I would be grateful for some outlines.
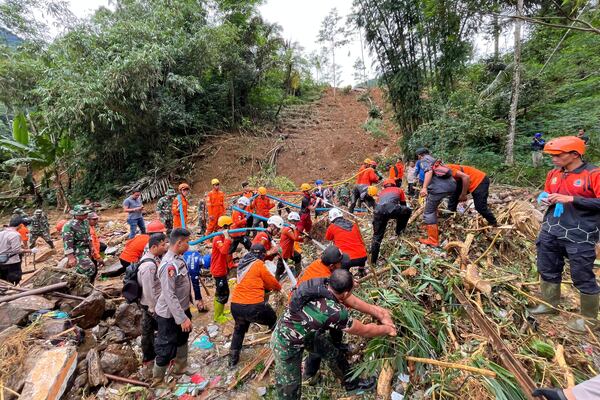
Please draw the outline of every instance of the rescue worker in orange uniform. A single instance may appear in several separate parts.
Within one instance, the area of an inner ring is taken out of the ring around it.
[[[23,223],[16,229],[19,234],[23,243],[23,248],[28,250],[29,246],[29,236],[30,232],[27,226],[28,226],[30,222],[28,218],[24,217],[23,219]]]
[[[338,247],[341,251],[349,256],[349,260],[341,266],[348,271],[351,267],[358,267],[358,276],[365,276],[365,266],[367,259],[367,251],[359,228],[357,224],[344,218],[342,213],[338,208],[334,208],[329,211],[329,218],[330,224],[327,229],[325,236],[326,240],[332,241],[334,245]]]
[[[376,184],[380,180],[380,176],[376,173],[375,168],[378,165],[374,161],[367,158],[363,163],[356,178],[356,183],[352,192],[352,198],[349,210],[352,214],[357,204],[357,203],[361,204],[368,195],[367,191],[369,186]]]
[[[267,226],[266,230],[258,233],[255,237],[252,242],[254,244],[262,244],[266,251],[265,258],[267,260],[274,260],[278,255],[280,251],[280,247],[274,244],[273,239],[280,236],[281,231],[284,225],[283,218],[277,215],[274,215],[269,218],[267,222]]]
[[[246,250],[249,250],[251,246],[251,241],[249,237],[247,232],[241,232],[239,233],[231,233],[230,235],[232,238],[232,243],[230,249],[230,254],[233,254],[237,249],[240,243],[243,245]],[[247,224],[247,215],[242,212],[237,210],[232,210],[232,217],[233,223],[230,229],[235,229],[246,228]],[[250,201],[247,197],[241,196],[237,201],[237,205],[240,209],[247,210],[248,206],[250,205]]]
[[[226,215],[222,215],[217,221],[218,227],[223,231],[223,235],[219,235],[214,238],[212,244],[210,271],[215,281],[214,316],[214,321],[221,324],[231,320],[229,313],[223,310],[229,298],[230,293],[228,283],[229,263],[229,255],[230,247],[232,243],[232,239],[228,231],[233,223],[232,218]]]
[[[173,216],[173,229],[180,228],[187,228],[188,216],[188,200],[187,198],[190,192],[190,186],[186,183],[181,183],[178,187],[179,194],[174,198],[171,209]],[[183,215],[183,219],[182,221],[181,215]]]
[[[248,199],[249,201],[249,205],[246,209],[247,212],[253,213],[255,212],[253,207],[252,204],[252,198],[255,194],[255,192],[249,187],[249,183],[245,181],[241,183],[242,191],[242,196]],[[252,227],[253,225],[253,216],[249,215],[247,216],[246,217],[246,223],[247,223],[246,227]]]
[[[258,215],[268,219],[271,215],[270,210],[275,207],[275,203],[271,199],[267,197],[267,189],[264,187],[258,187],[258,196],[253,200],[252,205],[253,210],[254,208],[254,213]],[[267,225],[267,221],[255,218],[254,217],[253,226],[257,227],[262,224],[266,229]]]
[[[404,174],[404,164],[400,158],[395,164],[390,167],[389,172],[389,179],[393,179],[397,187],[401,187]]]
[[[298,277],[298,283],[294,289],[296,291],[301,284],[311,279],[329,278],[334,271],[343,265],[348,263],[349,259],[348,255],[343,253],[339,248],[334,245],[330,245],[325,248],[320,258],[316,260],[307,267],[303,274]],[[348,307],[370,315],[374,317],[384,324],[393,324],[391,317],[391,312],[387,309],[377,306],[369,304],[352,294],[348,298],[344,300],[344,305]],[[319,352],[310,352],[304,363],[303,380],[310,380],[315,377],[320,367],[322,356]],[[343,334],[342,330],[330,330],[327,332],[318,333],[324,335],[329,335],[333,344],[341,351],[345,353],[348,349],[342,344]]]
[[[303,192],[303,196],[301,202],[300,217],[300,221],[297,225],[298,230],[300,234],[304,233],[309,234],[312,228],[312,224],[311,213],[316,207],[316,196],[311,191],[311,186],[307,183],[303,183],[301,186],[301,191]]]
[[[301,254],[295,249],[296,243],[304,242],[297,226],[300,221],[300,215],[296,212],[291,212],[288,216],[289,226],[284,226],[281,231],[280,239],[281,257],[278,263],[275,277],[279,280],[283,274],[285,270],[283,263],[283,260],[287,261],[290,260],[294,262],[296,269],[296,273],[299,273],[302,269],[301,261],[302,259]]]
[[[211,180],[211,184],[213,188],[208,194],[207,197],[206,205],[208,216],[208,222],[206,234],[214,233],[217,229],[218,219],[225,214],[225,195],[220,189],[220,181],[216,178]]]
[[[277,320],[276,314],[272,307],[266,302],[265,291],[281,291],[281,286],[266,266],[264,262],[266,251],[262,244],[253,244],[250,250],[240,261],[237,268],[237,284],[232,294],[231,312],[234,319],[235,325],[231,342],[229,366],[232,367],[238,364],[244,338],[251,323],[255,323],[268,326],[269,330],[273,330]]]
[[[446,164],[446,166],[452,170],[456,183],[456,189],[453,195],[449,198],[448,205],[448,210],[456,213],[458,201],[466,201],[467,194],[472,194],[474,206],[477,212],[487,220],[490,225],[497,226],[496,218],[488,206],[488,201],[490,181],[487,175],[482,171],[470,166],[454,164]]]
[[[581,159],[586,150],[585,142],[581,139],[573,136],[557,137],[547,142],[544,148],[544,152],[551,155],[555,168],[548,173],[545,184],[545,190],[538,198],[538,202],[548,205],[537,241],[537,268],[540,275],[540,287],[543,300],[551,306],[541,304],[528,311],[534,315],[558,313],[555,307],[560,303],[562,277],[566,259],[568,259],[573,283],[580,293],[580,314],[586,318],[576,317],[567,322],[567,328],[573,332],[587,335],[587,328],[593,329],[598,325],[597,318],[600,300],[600,289],[594,271],[594,264],[596,257],[595,246],[599,239],[600,231],[600,168]]]
[[[94,212],[88,213],[88,222],[90,227],[91,245],[92,252],[91,257],[93,263],[95,264],[97,268],[104,266],[104,263],[102,258],[101,253],[106,248],[105,244],[100,242],[98,235],[96,231],[96,227],[99,219],[99,216]]]
[[[138,262],[140,260],[149,241],[151,233],[166,233],[166,226],[159,220],[155,220],[150,222],[147,227],[147,234],[137,234],[134,238],[127,241],[123,250],[119,256],[119,259],[124,271],[130,264]]]

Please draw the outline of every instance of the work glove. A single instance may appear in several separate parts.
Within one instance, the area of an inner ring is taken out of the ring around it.
[[[564,211],[564,207],[563,203],[557,203],[556,202],[553,216],[556,218],[558,218],[562,215]]]
[[[563,390],[561,389],[547,388],[537,388],[539,389],[535,389],[532,393],[533,396],[544,396],[545,399],[550,400],[567,400],[567,398],[564,394]]]
[[[537,198],[537,203],[540,204],[542,203],[542,201],[547,199],[549,195],[548,193],[544,191],[545,192],[540,193],[540,194]]]

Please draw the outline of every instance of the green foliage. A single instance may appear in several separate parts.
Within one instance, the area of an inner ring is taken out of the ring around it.
[[[385,132],[382,128],[383,128],[383,121],[379,118],[369,118],[367,122],[361,126],[363,129],[368,132],[376,139],[384,139],[389,138]]]
[[[114,188],[136,180],[160,166],[161,175],[185,166],[176,160],[191,153],[202,141],[206,134],[238,127],[251,128],[257,121],[273,117],[280,105],[302,101],[302,95],[315,96],[315,86],[300,48],[283,40],[280,26],[263,21],[257,10],[257,1],[246,2],[228,1],[191,2],[184,0],[166,2],[142,1],[121,1],[114,11],[102,7],[90,19],[67,26],[65,33],[49,44],[41,46],[35,41],[16,49],[0,48],[0,100],[9,110],[30,109],[40,114],[36,122],[38,132],[47,132],[56,147],[64,137],[72,141],[74,152],[69,160],[69,166],[77,165],[76,190],[80,195],[102,197],[116,194]],[[0,22],[25,21],[29,6],[50,0],[11,0],[10,15],[1,15],[7,8],[0,8]]]
[[[383,118],[383,114],[381,110],[376,104],[372,104],[369,110],[369,112],[368,114],[370,118],[375,119],[381,119]]]

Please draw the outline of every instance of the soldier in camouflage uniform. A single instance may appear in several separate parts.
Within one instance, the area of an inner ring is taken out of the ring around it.
[[[353,285],[352,275],[347,270],[339,269],[334,271],[329,279],[312,279],[304,282],[294,291],[289,305],[284,314],[279,320],[272,335],[271,342],[275,363],[276,399],[301,399],[301,368],[303,353],[305,349],[318,353],[327,360],[333,372],[343,383],[346,390],[351,391],[359,389],[367,390],[374,387],[375,379],[349,379],[350,366],[343,350],[332,342],[330,336],[322,333],[330,329],[342,330],[350,334],[367,337],[372,337],[389,335],[396,336],[396,330],[391,321],[387,321],[388,325],[364,324],[350,317],[348,309],[343,302],[350,297]]]
[[[50,236],[48,219],[41,209],[36,209],[31,219],[30,228],[30,248],[34,248],[36,244],[36,240],[41,236],[51,248],[54,248],[54,244]]]
[[[348,207],[351,199],[351,193],[347,183],[339,188],[336,195],[338,204],[340,206]]]
[[[160,221],[164,224],[166,228],[168,234],[173,228],[173,217],[171,208],[172,206],[173,200],[176,195],[175,189],[169,188],[166,192],[164,196],[159,199],[157,203],[156,210],[159,216]]]
[[[95,278],[97,271],[96,267],[91,258],[92,248],[90,229],[89,224],[87,220],[90,209],[83,205],[76,205],[70,213],[74,216],[63,227],[62,232],[62,236],[64,244],[64,253],[68,260],[68,267],[75,267],[75,271],[86,276],[93,282]]]
[[[18,216],[26,218],[27,216],[27,215],[22,208],[15,208],[13,211],[11,218],[14,218]]]
[[[198,217],[198,234],[203,236],[206,231],[207,226],[206,225],[206,204],[205,197],[201,198],[199,202],[197,211]]]

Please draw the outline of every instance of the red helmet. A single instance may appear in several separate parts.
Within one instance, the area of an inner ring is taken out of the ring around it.
[[[159,220],[154,220],[149,223],[147,227],[147,233],[151,234],[154,233],[164,233],[166,232],[166,228],[164,224]]]
[[[573,136],[563,136],[550,140],[544,147],[544,152],[548,154],[554,155],[571,152],[576,152],[582,155],[585,153],[586,147],[585,142],[581,139],[577,137]]]
[[[396,183],[394,179],[388,178],[389,179],[385,179],[382,184],[384,186],[382,187],[392,186],[396,186]]]

